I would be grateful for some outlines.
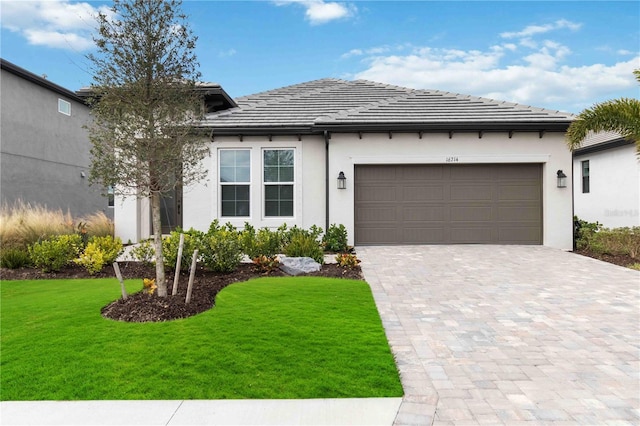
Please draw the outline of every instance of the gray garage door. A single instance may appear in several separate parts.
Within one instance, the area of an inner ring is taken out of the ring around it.
[[[360,245],[430,244],[542,244],[542,166],[538,164],[475,164],[471,165],[360,165],[355,167],[355,244]]]

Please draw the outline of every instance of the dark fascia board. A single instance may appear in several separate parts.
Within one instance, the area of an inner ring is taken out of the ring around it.
[[[0,58],[0,65],[2,70],[5,70],[15,75],[40,86],[80,103],[85,104],[85,100],[77,95],[77,94],[63,87],[51,82],[12,63],[4,59]]]
[[[197,86],[196,91],[201,93],[204,97],[217,97],[222,98],[223,102],[226,107],[225,109],[235,108],[239,106],[236,103],[228,94],[219,84],[202,84],[201,86]]]
[[[625,139],[624,137],[619,138],[597,144],[585,147],[574,150],[573,155],[575,157],[603,151],[628,145],[635,144],[632,140]]]
[[[329,125],[299,126],[229,127],[202,126],[202,130],[207,129],[215,135],[223,135],[227,136],[238,135],[275,135],[284,134],[288,135],[295,134],[322,134],[326,131],[336,133],[375,133],[398,132],[404,133],[421,132],[425,133],[448,132],[476,132],[480,131],[489,132],[522,131],[566,132],[570,122],[564,120],[563,122],[511,123],[438,123],[426,125],[397,123],[361,124]]]

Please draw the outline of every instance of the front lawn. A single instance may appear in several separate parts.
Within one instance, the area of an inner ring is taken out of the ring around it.
[[[6,281],[1,282],[1,315],[0,400],[6,400],[235,399],[366,397],[397,397],[403,395],[400,380],[368,285],[362,281],[313,277],[275,277],[257,279],[231,285],[218,294],[215,308],[191,318],[163,323],[125,323],[101,318],[100,308],[119,297],[119,284],[113,279]],[[141,280],[127,281],[129,292],[141,289]]]

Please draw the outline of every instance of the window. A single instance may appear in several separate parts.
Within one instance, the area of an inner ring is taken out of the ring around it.
[[[219,150],[219,178],[221,198],[221,216],[232,217],[248,217],[250,214],[250,150]]]
[[[114,187],[112,186],[108,186],[107,190],[108,206],[109,207],[114,207]]]
[[[58,112],[70,116],[71,114],[71,103],[62,99],[58,99]]]
[[[294,149],[263,150],[264,184],[264,211],[266,217],[293,217],[294,167]]]
[[[581,162],[582,180],[582,193],[589,193],[590,191],[590,179],[589,160],[586,160]]]

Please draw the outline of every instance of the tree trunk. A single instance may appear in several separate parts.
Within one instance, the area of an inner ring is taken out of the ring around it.
[[[156,270],[156,279],[157,293],[159,297],[167,297],[167,287],[165,278],[164,263],[162,252],[162,242],[161,211],[161,195],[158,191],[151,194],[151,203],[152,225],[153,229],[155,250]]]

